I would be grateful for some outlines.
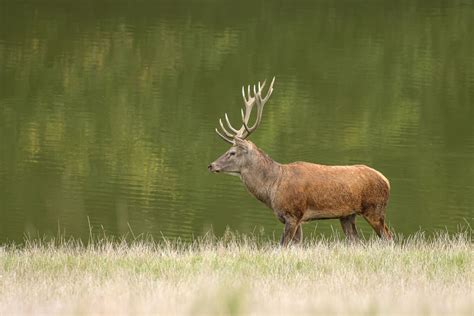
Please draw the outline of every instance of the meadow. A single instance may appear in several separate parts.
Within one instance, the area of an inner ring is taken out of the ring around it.
[[[390,315],[409,314],[432,315],[472,315],[474,308],[473,284],[474,278],[473,246],[471,231],[452,235],[442,233],[430,237],[421,233],[389,243],[372,238],[358,243],[349,243],[336,237],[307,240],[303,245],[286,248],[279,247],[275,241],[229,233],[220,238],[209,235],[191,242],[143,239],[129,241],[106,238],[91,239],[87,244],[73,239],[39,240],[26,240],[24,245],[10,245],[0,248],[0,315],[32,314],[67,315],[99,314],[116,315],[126,314],[229,315],[251,314],[256,315]]]

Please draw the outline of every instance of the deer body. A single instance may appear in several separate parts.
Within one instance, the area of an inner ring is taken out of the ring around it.
[[[283,166],[283,171],[273,204],[275,208],[287,211],[293,211],[296,218],[302,222],[317,219],[328,219],[345,217],[354,214],[360,214],[364,210],[371,207],[386,206],[389,194],[388,182],[372,169],[364,165],[350,166],[328,166],[299,162]]]
[[[296,162],[288,164],[281,164],[274,161],[253,143],[245,139],[259,124],[264,104],[271,94],[273,81],[265,98],[261,98],[261,92],[264,85],[259,87],[258,92],[254,86],[253,104],[249,89],[249,96],[248,101],[243,92],[246,103],[246,113],[241,113],[244,124],[240,130],[233,129],[226,115],[226,120],[230,128],[236,135],[230,133],[221,125],[226,136],[218,132],[222,138],[232,144],[231,148],[208,167],[211,172],[221,172],[240,176],[248,191],[258,199],[272,209],[277,217],[285,226],[281,244],[299,243],[302,239],[302,231],[301,224],[312,220],[325,219],[340,219],[343,230],[347,237],[351,239],[357,239],[357,231],[355,225],[355,215],[362,215],[374,229],[379,236],[391,240],[391,234],[384,222],[386,205],[388,201],[390,188],[388,180],[379,172],[364,165],[342,166],[329,166],[303,162]],[[252,106],[256,102],[258,107],[257,121],[251,129],[247,125]]]

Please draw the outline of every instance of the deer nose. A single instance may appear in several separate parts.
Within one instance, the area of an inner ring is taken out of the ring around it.
[[[216,168],[214,163],[210,163],[212,164],[209,164],[208,169],[210,172],[218,172],[220,171]]]

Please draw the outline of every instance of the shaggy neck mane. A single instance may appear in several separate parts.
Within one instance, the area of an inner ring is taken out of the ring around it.
[[[250,164],[241,170],[241,178],[248,191],[258,199],[271,207],[271,199],[273,190],[278,181],[281,170],[280,165],[259,148],[256,148],[255,153],[255,157]]]

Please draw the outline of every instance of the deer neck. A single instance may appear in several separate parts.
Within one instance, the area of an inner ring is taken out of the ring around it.
[[[271,200],[281,174],[281,168],[280,164],[271,159],[268,155],[259,149],[257,149],[256,155],[249,164],[242,169],[240,174],[243,182],[249,192],[268,206],[271,207]]]

